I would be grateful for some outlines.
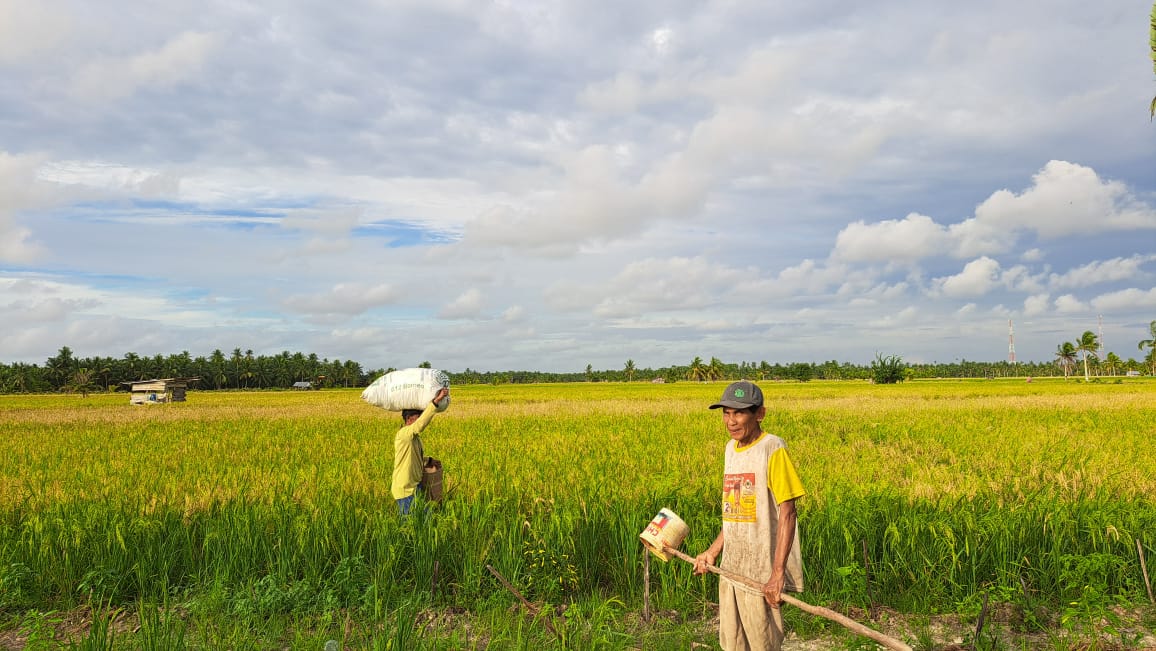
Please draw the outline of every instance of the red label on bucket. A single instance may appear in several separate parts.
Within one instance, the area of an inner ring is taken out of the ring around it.
[[[647,532],[655,536],[661,535],[662,530],[671,519],[665,514],[660,512],[651,522],[647,527]]]

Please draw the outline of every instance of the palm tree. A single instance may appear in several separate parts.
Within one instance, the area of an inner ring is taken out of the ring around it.
[[[1090,380],[1087,360],[1089,356],[1099,359],[1097,353],[1099,346],[1097,335],[1091,331],[1085,331],[1076,342],[1076,350],[1082,353],[1082,358],[1085,374],[1085,382]]]
[[[1122,365],[1123,361],[1120,357],[1113,352],[1109,352],[1106,356],[1104,362],[1104,366],[1111,376],[1115,376],[1118,368]]]
[[[1139,349],[1142,353],[1146,347],[1151,351],[1156,351],[1156,320],[1150,322],[1149,326],[1150,332],[1150,339],[1141,340],[1138,344],[1138,351]]]
[[[111,358],[103,358],[97,357],[93,360],[97,368],[95,372],[99,373],[103,380],[100,388],[106,391],[109,391],[109,375],[112,370],[112,366],[115,361]]]
[[[633,378],[636,369],[635,366],[634,360],[628,359],[624,367],[624,372],[627,382],[631,382]]]
[[[242,377],[244,372],[243,367],[243,362],[244,358],[240,347],[235,347],[232,352],[229,360],[230,364],[231,380],[231,385],[235,388],[241,387],[242,382]]]
[[[712,357],[711,361],[708,367],[708,375],[710,380],[717,380],[724,379],[726,372],[724,363],[716,357]]]
[[[210,380],[214,383],[214,388],[218,390],[227,385],[226,359],[224,353],[219,349],[214,349],[209,358],[210,368]]]
[[[253,375],[257,388],[268,388],[274,371],[274,361],[264,356],[260,356],[256,358],[255,363],[252,367],[253,371]]]
[[[72,351],[67,345],[60,348],[57,356],[50,358],[46,361],[46,368],[50,379],[53,383],[54,388],[63,388],[69,381],[73,372],[78,368],[78,362],[74,356]]]
[[[765,360],[760,360],[758,367],[758,378],[760,381],[765,380],[772,369],[771,365]]]
[[[270,386],[285,387],[289,387],[295,380],[291,363],[291,354],[288,350],[284,350],[271,360]]]
[[[1076,365],[1077,352],[1075,346],[1070,342],[1064,342],[1058,346],[1055,354],[1056,360],[1056,364],[1063,370],[1065,379],[1069,377],[1071,371]]]
[[[70,392],[80,392],[83,397],[87,398],[90,391],[95,388],[94,382],[95,372],[83,366],[72,373],[67,384],[62,388],[66,391]]]
[[[32,369],[30,365],[18,362],[11,366],[11,372],[8,381],[4,387],[4,391],[15,391],[21,393],[26,392],[31,382],[30,378]]]
[[[1150,19],[1150,41],[1151,55],[1153,62],[1154,73],[1156,71],[1156,3],[1154,3]],[[1150,116],[1156,117],[1156,97],[1154,97],[1150,106]]]
[[[133,381],[144,378],[138,371],[140,358],[136,353],[132,352],[124,353],[122,365],[123,371],[122,375],[126,380]]]
[[[347,360],[344,365],[345,373],[345,386],[348,387],[351,381],[355,387],[361,380],[362,370],[359,363],[351,360]]]
[[[694,381],[704,381],[708,376],[709,371],[707,366],[705,366],[701,357],[697,356],[692,360],[687,373],[687,379]]]
[[[153,378],[172,377],[166,373],[165,364],[165,359],[162,354],[158,353],[151,357],[146,357],[142,358],[142,365],[153,370],[148,374]]]

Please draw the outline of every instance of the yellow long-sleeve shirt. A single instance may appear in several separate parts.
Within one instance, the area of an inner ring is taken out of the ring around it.
[[[394,461],[391,492],[394,499],[403,499],[414,494],[423,477],[424,451],[419,434],[429,425],[437,411],[437,405],[431,402],[413,424],[402,427],[395,435],[394,444]]]

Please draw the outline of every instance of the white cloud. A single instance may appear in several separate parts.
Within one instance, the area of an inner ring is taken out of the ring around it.
[[[0,2],[0,99],[6,127],[0,166],[0,280],[42,275],[62,282],[0,292],[0,332],[0,360],[43,360],[63,344],[106,347],[78,354],[116,353],[143,346],[206,353],[216,347],[314,351],[386,368],[428,360],[446,368],[574,368],[684,362],[701,353],[727,359],[868,359],[874,347],[912,359],[1003,357],[1006,318],[1038,313],[1039,328],[1058,331],[1101,310],[1110,323],[1148,323],[1152,256],[1153,153],[1150,124],[1134,115],[1134,20],[1085,2],[1051,13],[1040,0],[1025,0],[997,22],[971,5],[882,4],[823,14],[765,3],[623,4],[620,11],[581,3],[370,2],[353,15],[310,3],[282,3],[274,16],[246,4],[169,2],[163,11],[139,11],[113,0],[90,12],[78,3]],[[1039,334],[1024,322],[1019,356],[1031,360]],[[429,291],[405,291],[413,278]]]
[[[818,294],[827,291],[829,287],[836,286],[845,280],[850,273],[848,266],[837,262],[825,264],[820,264],[810,259],[804,259],[799,263],[782,269],[772,283],[753,285],[747,296],[753,300],[782,297],[797,293]],[[873,282],[873,278],[870,273],[856,272],[857,278],[865,284]]]
[[[594,110],[612,113],[630,113],[647,104],[664,102],[680,98],[686,91],[684,84],[668,80],[652,84],[647,84],[635,74],[627,72],[621,72],[612,79],[592,84],[583,90],[580,96],[582,103]]]
[[[33,240],[31,230],[16,224],[11,216],[0,211],[0,261],[19,263],[29,263],[39,257],[42,247]]]
[[[714,264],[703,258],[650,259],[630,263],[598,293],[603,297],[593,308],[597,316],[618,318],[638,316],[649,312],[704,308],[716,303],[744,284],[761,284],[756,269],[741,270]]]
[[[1093,298],[1091,304],[1099,312],[1126,312],[1132,310],[1151,310],[1156,307],[1156,288],[1144,290],[1135,288],[1130,288],[1122,290],[1111,292]]]
[[[106,57],[97,58],[84,64],[77,73],[72,82],[72,92],[80,98],[92,101],[115,100],[132,94],[143,87],[168,88],[195,77],[218,44],[219,38],[213,34],[193,32],[183,32],[170,40],[156,50],[122,58]]]
[[[731,305],[740,311],[766,302],[788,297],[797,292],[820,293],[839,282],[845,270],[839,267],[823,267],[808,259],[773,276],[755,267],[737,268],[713,262],[703,256],[640,260],[626,264],[617,275],[601,283],[568,281],[557,283],[546,290],[546,300],[555,308],[566,310],[590,310],[599,317],[623,320],[657,312],[673,312],[708,309],[716,305]],[[886,291],[879,287],[877,294]]]
[[[480,291],[476,288],[472,288],[467,290],[440,310],[437,317],[444,319],[465,319],[480,316],[483,305],[483,297]]]
[[[948,229],[954,245],[953,255],[964,258],[980,255],[1005,253],[1012,249],[1018,240],[1018,235],[1014,229],[1002,227],[998,224],[978,219],[969,219],[962,222],[951,225]]]
[[[1054,302],[1057,311],[1062,314],[1072,314],[1085,313],[1089,311],[1089,307],[1072,294],[1066,294],[1056,298]]]
[[[832,258],[852,262],[908,262],[939,254],[947,250],[948,236],[945,229],[926,216],[912,213],[902,220],[887,220],[870,224],[860,221],[848,225],[837,234]]]
[[[985,256],[969,262],[958,275],[935,279],[934,284],[943,294],[949,297],[961,297],[982,296],[996,287],[998,283],[1000,266],[997,261]]]
[[[1050,305],[1050,295],[1045,293],[1028,296],[1024,301],[1024,315],[1029,317],[1039,315],[1046,313]]]
[[[901,326],[915,323],[919,314],[919,310],[913,306],[908,306],[903,308],[894,314],[886,314],[872,320],[868,321],[868,325],[874,328],[889,329]]]
[[[312,235],[299,247],[288,256],[299,259],[317,256],[323,257],[343,253],[351,249],[349,238],[351,231],[361,223],[363,210],[359,207],[335,207],[333,208],[321,208],[301,209],[288,211],[278,223],[283,228],[304,231]]]
[[[943,227],[928,217],[912,213],[903,220],[886,220],[870,224],[860,221],[848,225],[837,236],[833,256],[850,261],[872,262],[917,260],[949,251],[958,258],[1002,254],[1013,250],[1025,231],[1044,239],[1098,233],[1115,230],[1156,230],[1156,209],[1136,198],[1122,182],[1104,181],[1090,168],[1064,161],[1052,160],[1034,176],[1032,186],[1020,194],[1005,190],[997,191],[976,208],[974,217]],[[1038,247],[1023,251],[1020,257],[1026,262],[1043,260],[1043,253]]]
[[[159,197],[176,199],[180,186],[180,177],[155,169],[139,168],[99,161],[64,160],[47,162],[38,169],[36,175],[38,180],[47,181],[65,186],[73,186],[78,191],[86,191],[96,196],[119,196],[130,195],[139,198]]]
[[[19,300],[0,306],[0,314],[4,315],[3,321],[11,326],[23,324],[41,324],[65,321],[77,312],[100,305],[99,301],[93,299],[45,297],[41,299]]]
[[[68,14],[53,9],[49,3],[26,2],[19,0],[0,0],[0,65],[31,60],[53,50],[69,35],[73,28],[73,20]]]
[[[467,243],[524,249],[548,255],[557,251],[575,252],[580,244],[591,239],[611,239],[637,232],[646,222],[659,216],[664,202],[674,208],[683,192],[690,192],[690,201],[701,200],[701,190],[687,190],[701,183],[689,183],[670,195],[659,197],[651,190],[628,184],[615,171],[616,152],[610,147],[594,146],[586,148],[565,160],[566,176],[557,192],[527,198],[523,203],[492,206],[465,224],[464,239]]]
[[[1031,231],[1046,239],[1124,229],[1156,230],[1156,209],[1137,200],[1122,182],[1104,181],[1090,168],[1065,161],[1051,160],[1033,179],[1033,186],[1018,195],[1008,190],[1001,190],[993,194],[976,209],[974,221],[999,232],[1010,233],[1019,230]]]
[[[1028,267],[1021,265],[1017,265],[1003,271],[1000,277],[1000,282],[1013,291],[1036,293],[1041,292],[1044,288],[1044,284],[1042,281],[1042,275],[1033,274]]]
[[[65,341],[99,343],[124,340],[124,332],[137,333],[152,329],[159,334],[141,337],[140,342],[167,339],[179,350],[179,336],[173,333],[198,329],[223,329],[226,323],[252,329],[268,325],[257,319],[229,318],[205,302],[175,300],[166,292],[147,287],[100,287],[95,282],[85,283],[42,277],[0,277],[0,322],[22,324],[0,343],[0,350],[6,349],[5,342],[56,342],[53,352]],[[139,343],[130,346],[125,342],[125,350],[139,349]]]
[[[333,315],[356,315],[371,309],[388,305],[396,302],[400,296],[399,290],[390,284],[338,283],[327,291],[309,294],[294,294],[283,299],[282,305],[288,309],[309,315],[321,317]]]
[[[1142,255],[1138,254],[1127,258],[1116,258],[1104,261],[1096,261],[1069,270],[1062,274],[1051,273],[1048,280],[1050,288],[1057,289],[1067,289],[1080,288],[1113,281],[1132,280],[1149,275],[1143,272],[1142,266],[1146,263],[1156,260],[1156,255]]]
[[[675,37],[674,31],[668,27],[664,27],[654,30],[651,34],[650,38],[651,44],[656,53],[663,55],[669,54],[674,47]]]
[[[36,171],[42,161],[41,156],[13,155],[0,150],[0,262],[24,264],[32,262],[41,257],[45,252],[43,245],[36,240],[31,229],[23,224],[21,214],[26,211],[49,207],[64,199],[54,197],[48,185],[37,180]]]
[[[907,294],[911,287],[908,282],[899,282],[895,284],[879,283],[868,288],[864,288],[869,279],[865,278],[863,283],[845,283],[839,287],[838,294],[845,297],[851,297],[851,304],[865,306],[888,305],[902,298]]]

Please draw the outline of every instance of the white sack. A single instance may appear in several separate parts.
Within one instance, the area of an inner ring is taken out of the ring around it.
[[[435,369],[419,368],[407,368],[387,373],[376,380],[363,391],[361,398],[371,404],[392,411],[400,411],[408,409],[424,410],[441,388],[450,386],[447,374]],[[449,405],[450,400],[448,396],[437,405],[437,412],[443,412]]]

